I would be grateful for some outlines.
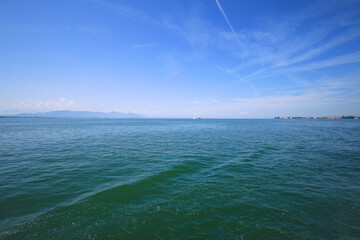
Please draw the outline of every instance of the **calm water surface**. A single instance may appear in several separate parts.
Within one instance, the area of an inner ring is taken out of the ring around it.
[[[0,239],[360,239],[360,121],[352,120],[235,120],[111,119],[8,119],[2,118],[0,124]]]

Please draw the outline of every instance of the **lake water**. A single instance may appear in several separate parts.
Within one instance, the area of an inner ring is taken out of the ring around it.
[[[59,119],[53,118],[21,119],[0,118],[0,239],[360,239],[360,120],[279,120],[135,119]]]

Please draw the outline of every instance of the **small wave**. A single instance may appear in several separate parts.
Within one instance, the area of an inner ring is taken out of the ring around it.
[[[128,201],[148,195],[151,196],[160,193],[165,189],[170,187],[177,182],[177,179],[182,176],[188,177],[189,174],[195,173],[203,168],[204,164],[203,162],[195,160],[185,160],[180,163],[175,165],[168,169],[152,174],[148,176],[142,177],[133,181],[130,180],[117,185],[107,188],[103,188],[97,191],[87,193],[79,197],[72,201],[68,204],[66,206],[74,205],[81,202],[96,201],[108,201],[113,202],[124,203]]]
[[[167,188],[176,182],[176,178],[182,175],[185,175],[194,172],[194,169],[188,165],[192,165],[188,163],[174,166],[172,169],[169,169],[148,177],[132,183],[125,184],[108,189],[95,194],[86,199],[92,201],[97,201],[102,200],[114,202],[126,202],[142,197],[146,195],[153,195],[162,192],[164,188]]]

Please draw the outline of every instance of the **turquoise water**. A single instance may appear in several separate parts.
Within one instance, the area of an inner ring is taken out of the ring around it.
[[[231,120],[117,119],[4,119],[0,119],[0,239],[360,239],[360,121],[352,120]]]

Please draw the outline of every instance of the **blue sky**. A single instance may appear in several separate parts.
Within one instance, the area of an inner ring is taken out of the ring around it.
[[[289,116],[360,115],[360,1],[289,1],[191,0],[130,0],[84,0],[38,1],[0,0],[0,113],[35,112],[69,109],[74,110],[134,112],[151,117],[190,117],[241,118],[270,118],[276,116]]]

